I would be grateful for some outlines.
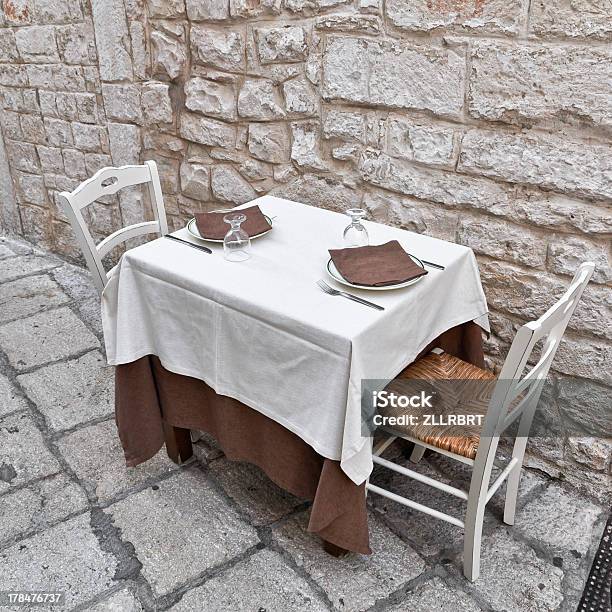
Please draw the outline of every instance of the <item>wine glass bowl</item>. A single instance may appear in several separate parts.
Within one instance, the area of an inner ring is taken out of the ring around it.
[[[223,220],[230,225],[230,229],[225,236],[223,242],[225,260],[237,262],[244,261],[250,258],[251,243],[250,238],[246,231],[240,227],[247,217],[244,213],[233,212],[224,216]]]
[[[365,217],[366,213],[365,209],[355,208],[346,210],[346,214],[351,218],[351,222],[345,229],[343,233],[343,241],[345,247],[357,247],[369,245],[369,237],[366,229],[360,221]]]

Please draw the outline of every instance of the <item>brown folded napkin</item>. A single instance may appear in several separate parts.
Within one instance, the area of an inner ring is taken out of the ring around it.
[[[239,209],[234,211],[199,213],[195,214],[196,223],[198,231],[202,237],[214,240],[222,240],[230,229],[230,225],[223,220],[224,216],[231,212],[242,213],[246,215],[247,219],[241,224],[241,228],[245,230],[250,237],[257,235],[267,230],[271,227],[268,221],[263,214],[258,206],[254,206],[243,209]]]
[[[401,283],[424,275],[428,272],[413,261],[397,241],[395,240],[380,245],[328,250],[336,268],[343,278],[352,284],[368,286],[383,286]]]

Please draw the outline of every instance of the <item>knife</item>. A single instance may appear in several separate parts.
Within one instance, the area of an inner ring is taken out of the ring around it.
[[[169,234],[166,234],[164,237],[184,244],[194,248],[205,252],[209,254],[213,254],[213,251],[207,247],[200,245],[195,244]]]
[[[442,270],[445,270],[445,267],[441,265],[431,262],[421,259],[419,260],[426,266]]]

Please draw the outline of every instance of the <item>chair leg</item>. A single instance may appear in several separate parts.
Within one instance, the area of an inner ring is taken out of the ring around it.
[[[512,456],[517,459],[517,463],[511,474],[509,474],[506,485],[506,494],[503,519],[506,524],[510,525],[514,525],[516,505],[518,494],[522,465],[528,440],[529,433],[537,405],[537,399],[533,399],[528,406],[526,406],[520,419],[518,428],[514,442]]]
[[[473,583],[478,578],[480,571],[480,555],[483,524],[491,473],[497,448],[498,439],[486,438],[481,437],[480,445],[473,469],[464,524],[464,576]]]
[[[514,525],[515,519],[515,513],[521,475],[522,465],[527,442],[527,437],[522,437],[515,440],[513,451],[513,458],[517,458],[517,463],[508,478],[506,484],[506,491],[503,521],[509,525]]]
[[[464,537],[464,576],[473,583],[478,578],[480,570],[480,555],[482,532],[486,502],[486,490],[479,498],[475,506],[472,510],[468,509],[465,520]]]
[[[410,457],[410,461],[414,463],[419,463],[423,456],[426,449],[424,446],[421,446],[417,444],[415,444],[411,454]]]

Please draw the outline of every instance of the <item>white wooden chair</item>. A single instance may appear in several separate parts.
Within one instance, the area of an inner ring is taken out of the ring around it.
[[[427,442],[418,427],[403,426],[385,430],[390,436],[374,449],[374,463],[467,501],[466,515],[463,520],[423,505],[368,482],[365,490],[379,494],[413,509],[441,519],[464,529],[464,574],[472,582],[479,576],[481,539],[485,506],[506,479],[508,479],[503,522],[513,526],[522,464],[534,413],[548,372],[567,325],[594,270],[594,263],[586,262],[579,267],[567,291],[550,309],[537,320],[523,325],[518,331],[511,346],[499,377],[492,385],[493,392],[486,407],[481,435],[475,446],[459,442],[455,444],[446,435],[446,443],[430,435]],[[410,460],[417,463],[427,448],[473,467],[469,492],[449,485],[379,457],[386,448],[398,437],[415,443]],[[492,374],[436,349],[433,355],[428,355],[407,368],[395,381],[403,377],[416,380],[440,378],[436,373],[430,376],[423,375],[425,370],[439,368],[442,363],[454,370],[453,378],[491,380]],[[506,465],[499,465],[495,459],[500,435],[518,419],[518,426],[511,459]],[[542,345],[538,356],[534,356],[535,365],[524,374],[535,346]],[[494,464],[501,468],[501,473],[490,486],[491,473]],[[463,370],[464,376],[456,373]]]
[[[157,166],[154,161],[147,161],[142,165],[134,165],[119,167],[107,167],[100,170],[92,177],[80,185],[72,193],[64,192],[58,194],[64,211],[74,231],[97,289],[101,293],[108,280],[101,259],[115,247],[129,239],[151,233],[158,233],[162,236],[168,233],[168,227]],[[123,188],[143,184],[147,185],[156,221],[141,222],[122,228],[113,233],[96,245],[83,217],[82,210],[103,196],[113,195]]]

